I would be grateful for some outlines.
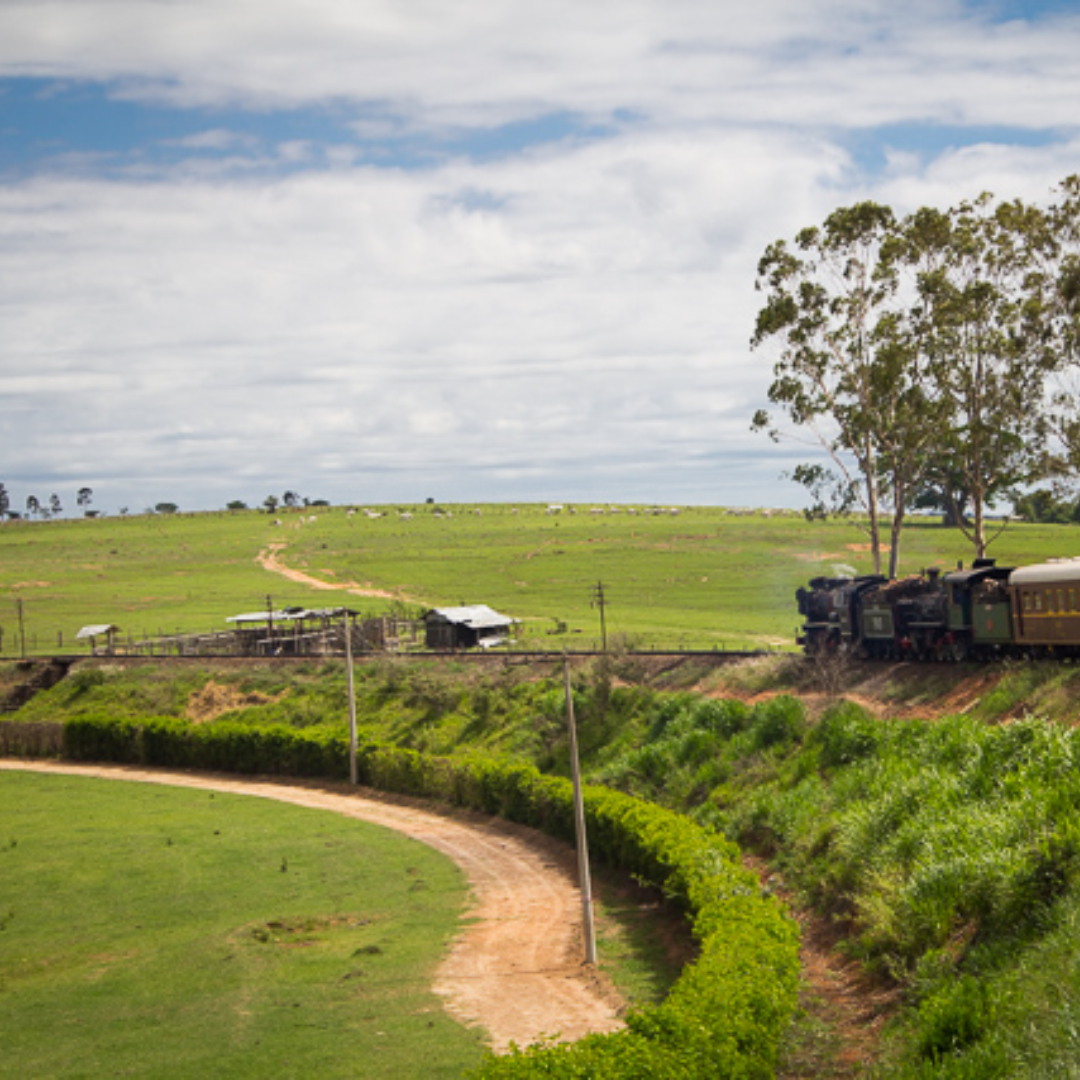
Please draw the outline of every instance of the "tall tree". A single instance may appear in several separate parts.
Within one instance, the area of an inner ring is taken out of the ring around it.
[[[10,508],[10,498],[5,486],[0,482],[0,521],[7,519]]]
[[[834,211],[820,228],[806,228],[795,237],[795,251],[782,240],[769,246],[759,264],[757,287],[766,291],[766,303],[758,314],[752,347],[776,339],[781,351],[768,394],[796,428],[805,430],[831,461],[829,465],[813,462],[796,467],[792,478],[806,486],[814,500],[811,514],[863,510],[876,573],[881,571],[883,521],[891,514],[889,571],[896,575],[901,527],[909,498],[920,482],[935,405],[902,307],[897,306],[896,220],[890,208],[867,202]],[[764,409],[755,415],[753,426],[777,439],[783,434]]]
[[[35,496],[31,495],[26,498],[26,511],[28,517],[32,517],[40,512],[41,507],[38,498]]]
[[[1053,428],[1060,445],[1064,463],[1074,478],[1080,470],[1080,175],[1072,175],[1063,181],[1056,192],[1058,199],[1048,210],[1050,248],[1042,252],[1045,259],[1042,273],[1054,279],[1051,325],[1066,363],[1064,372],[1057,372],[1053,402]]]
[[[940,395],[942,418],[935,452],[939,471],[954,478],[956,489],[964,491],[971,500],[970,520],[956,513],[957,524],[973,544],[976,558],[984,556],[988,547],[987,510],[1025,484],[1044,478],[1053,465],[1049,452],[1051,416],[1048,406],[1049,379],[1064,363],[1055,334],[1050,330],[1056,283],[1040,269],[1040,255],[1053,247],[1048,214],[1022,202],[995,203],[989,194],[946,211],[921,209],[903,222],[903,259],[915,274],[911,319],[914,339]]]
[[[62,512],[62,507],[60,499],[58,495],[54,493],[49,497],[50,509],[53,516],[59,516]]]
[[[77,491],[77,505],[83,509],[85,514],[87,509],[91,504],[93,493],[91,488],[84,486]]]

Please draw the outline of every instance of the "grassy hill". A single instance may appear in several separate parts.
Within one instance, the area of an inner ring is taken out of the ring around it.
[[[229,615],[274,606],[346,603],[369,614],[382,614],[392,605],[416,611],[433,606],[483,602],[522,621],[517,640],[532,647],[591,647],[600,641],[599,611],[592,605],[595,584],[605,585],[608,639],[643,648],[750,648],[790,646],[797,621],[793,591],[811,577],[844,565],[866,572],[873,564],[859,525],[844,521],[808,522],[796,514],[734,512],[723,508],[567,507],[554,515],[539,505],[401,506],[372,508],[373,516],[339,507],[271,515],[254,511],[6,523],[0,526],[0,656],[19,652],[20,611],[29,654],[76,649],[73,636],[86,624],[114,623],[131,635],[222,630]],[[1016,524],[1007,529],[991,551],[1003,563],[1029,562],[1080,552],[1080,528]],[[960,533],[920,519],[905,531],[901,570],[908,574],[929,565],[950,567],[971,557]],[[284,563],[342,591],[321,591],[266,571],[256,558],[275,544]],[[344,590],[350,584],[397,598],[364,596]]]

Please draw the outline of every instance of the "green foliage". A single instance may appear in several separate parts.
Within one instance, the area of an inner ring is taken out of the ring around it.
[[[880,740],[880,725],[859,707],[847,701],[834,704],[826,711],[810,736],[810,743],[820,747],[819,763],[824,768],[847,765],[874,755],[878,748]]]
[[[985,984],[969,975],[964,975],[939,988],[935,993],[924,1000],[919,1007],[919,1031],[918,1050],[921,1056],[937,1063],[946,1055],[965,1049],[977,1041],[993,1024],[995,1016]]]
[[[246,773],[262,773],[282,775],[348,777],[347,740],[324,730],[306,730],[280,726],[252,727],[234,722],[197,725],[172,717],[157,717],[141,722],[99,714],[86,714],[73,717],[64,726],[64,755],[76,761],[103,761],[182,768],[199,768]]]
[[[852,702],[838,702],[811,724],[797,701],[780,695],[751,706],[735,701],[601,684],[604,675],[585,668],[573,674],[574,704],[584,726],[599,725],[607,734],[585,757],[592,854],[660,885],[689,911],[695,912],[695,864],[728,854],[705,824],[773,856],[788,885],[850,925],[849,951],[908,987],[910,1006],[891,1056],[897,1076],[1041,1075],[1039,1062],[1064,1060],[1056,1048],[1080,1016],[1054,988],[1072,986],[1068,956],[1080,957],[1080,919],[1070,920],[1080,887],[1080,732],[1033,718],[990,725],[974,713],[932,722],[875,720]],[[359,761],[362,783],[432,797],[573,836],[568,780],[536,771],[533,761],[563,770],[566,761],[562,679],[523,681],[499,669],[448,672],[453,687],[438,688],[434,667],[373,664],[357,669],[362,731]],[[342,720],[304,726],[269,721],[279,707],[309,695],[302,683],[336,685],[342,668],[330,664],[293,676],[287,687],[268,678],[245,685],[288,694],[279,701],[197,726],[175,717],[142,722],[90,704],[127,698],[113,674],[63,701],[69,740],[87,755],[274,771],[347,772]],[[583,1070],[595,1059],[617,1071],[622,1061],[678,1070],[670,1047],[633,1027],[616,1049],[588,1040],[576,1051],[522,1051],[520,1068]],[[1072,668],[1016,664],[1005,676],[1000,705],[1013,715],[1051,693],[1071,694]],[[966,979],[982,989],[946,992],[951,983]],[[697,855],[699,835],[721,856]],[[184,667],[196,690],[207,680]],[[1025,1031],[1040,1031],[1037,1054]],[[722,868],[702,876],[730,882]],[[1033,1012],[1030,995],[1047,1004]]]
[[[691,913],[702,951],[661,1005],[633,1016],[625,1033],[587,1039],[571,1048],[532,1049],[505,1059],[490,1059],[483,1075],[516,1075],[519,1069],[545,1074],[550,1068],[600,1069],[605,1076],[642,1075],[640,1069],[690,1077],[770,1075],[782,1033],[795,1006],[798,984],[797,928],[773,900],[762,895],[754,876],[737,864],[738,849],[683,816],[609,789],[590,787],[585,794],[587,824],[593,856],[661,888]],[[140,722],[82,714],[71,718],[65,728],[65,754],[77,760],[107,760],[249,772],[342,776],[347,770],[346,748],[340,738],[309,730],[278,726],[251,727],[227,721],[197,726],[169,716]],[[396,793],[429,796],[538,827],[564,839],[573,836],[572,790],[568,780],[542,775],[534,767],[483,760],[452,761],[373,743],[358,750],[360,782]],[[701,708],[701,731],[732,722],[727,709]],[[791,710],[779,707],[768,715],[787,718]]]

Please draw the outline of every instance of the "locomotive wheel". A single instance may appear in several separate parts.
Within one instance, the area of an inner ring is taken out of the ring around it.
[[[960,640],[955,640],[944,644],[944,656],[947,661],[953,663],[960,663],[967,659],[968,651],[967,642]]]

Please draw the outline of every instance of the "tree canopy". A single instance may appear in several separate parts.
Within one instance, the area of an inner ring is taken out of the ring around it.
[[[902,524],[909,507],[931,490],[939,492],[980,557],[988,547],[986,508],[1036,482],[1080,471],[1080,415],[1071,379],[1080,364],[1080,179],[1072,176],[1059,186],[1059,200],[1046,209],[984,195],[945,211],[925,207],[901,219],[887,207],[868,202],[832,212],[822,226],[800,231],[792,249],[783,239],[769,246],[759,264],[757,286],[767,294],[757,318],[752,347],[774,342],[780,349],[768,395],[800,436],[823,450],[825,458],[799,465],[791,475],[811,491],[810,515],[863,510],[878,573],[885,520],[889,522],[889,575],[895,577]],[[789,433],[762,409],[752,424],[777,438]]]

